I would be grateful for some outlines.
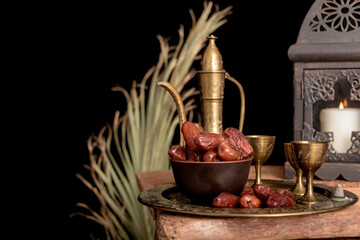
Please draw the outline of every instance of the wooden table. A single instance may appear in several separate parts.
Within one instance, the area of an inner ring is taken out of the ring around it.
[[[207,217],[183,214],[179,214],[158,210],[151,209],[153,216],[157,223],[157,234],[159,239],[217,239],[282,239],[333,238],[360,239],[360,200],[358,202],[341,210],[316,214],[298,216],[280,217],[250,217],[228,218]],[[157,186],[175,182],[172,171],[164,171],[142,172],[137,174],[138,185],[141,191]],[[278,166],[264,165],[262,169],[262,179],[277,180],[284,180],[284,166]],[[340,183],[344,189],[352,192],[360,197],[360,182],[351,182],[339,180],[327,181],[315,180],[314,183],[318,183],[335,186]],[[255,179],[255,174],[254,167],[251,167],[249,179]]]

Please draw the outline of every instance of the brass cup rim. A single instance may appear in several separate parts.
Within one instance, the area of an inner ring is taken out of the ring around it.
[[[291,141],[291,144],[327,144],[327,142],[323,141],[314,141],[310,140],[308,141]]]
[[[269,135],[245,135],[245,137],[254,138],[274,138],[277,136]]]

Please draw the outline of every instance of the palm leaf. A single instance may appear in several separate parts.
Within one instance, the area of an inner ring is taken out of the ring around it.
[[[172,143],[178,120],[175,105],[167,92],[156,85],[159,81],[171,83],[179,93],[183,91],[182,98],[186,102],[185,107],[186,113],[190,113],[190,119],[196,106],[192,97],[198,93],[194,88],[182,91],[187,82],[194,77],[195,71],[192,67],[194,61],[199,59],[199,53],[204,45],[205,38],[226,22],[225,17],[231,13],[229,7],[221,11],[216,7],[213,13],[213,2],[205,3],[203,12],[197,22],[193,11],[189,11],[194,24],[185,40],[183,25],[179,29],[179,40],[177,46],[170,46],[167,39],[157,35],[160,45],[160,51],[158,63],[146,73],[140,83],[134,82],[129,92],[120,86],[112,89],[121,93],[125,96],[127,104],[127,112],[121,116],[118,110],[115,114],[112,126],[107,125],[99,132],[98,136],[91,136],[88,141],[88,147],[90,159],[90,165],[86,167],[90,170],[91,181],[78,174],[79,179],[92,191],[99,201],[101,207],[98,213],[87,205],[82,203],[77,204],[87,213],[80,212],[72,214],[82,216],[103,225],[107,239],[155,239],[155,223],[146,207],[138,203],[137,198],[140,192],[137,185],[136,172],[169,169],[169,163],[167,152]]]

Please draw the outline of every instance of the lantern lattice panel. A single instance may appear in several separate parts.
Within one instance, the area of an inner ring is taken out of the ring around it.
[[[315,175],[324,180],[331,180],[341,176],[347,180],[354,181],[360,181],[360,134],[359,129],[354,129],[349,136],[351,143],[346,152],[337,152],[332,143],[336,137],[332,132],[322,132],[320,128],[320,111],[325,108],[337,106],[340,101],[347,100],[351,108],[360,108],[360,0],[316,0],[312,6],[306,16],[301,27],[296,44],[290,46],[288,53],[289,57],[294,63],[294,140],[317,140],[330,142],[326,161]],[[285,177],[290,178],[296,172],[285,162]]]

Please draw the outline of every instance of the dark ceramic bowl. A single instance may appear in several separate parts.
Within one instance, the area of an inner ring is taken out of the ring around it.
[[[170,161],[176,184],[180,191],[187,197],[194,201],[207,202],[211,201],[216,196],[222,192],[227,192],[238,195],[242,192],[247,182],[250,168],[253,157],[252,157],[239,161],[204,162]]]

